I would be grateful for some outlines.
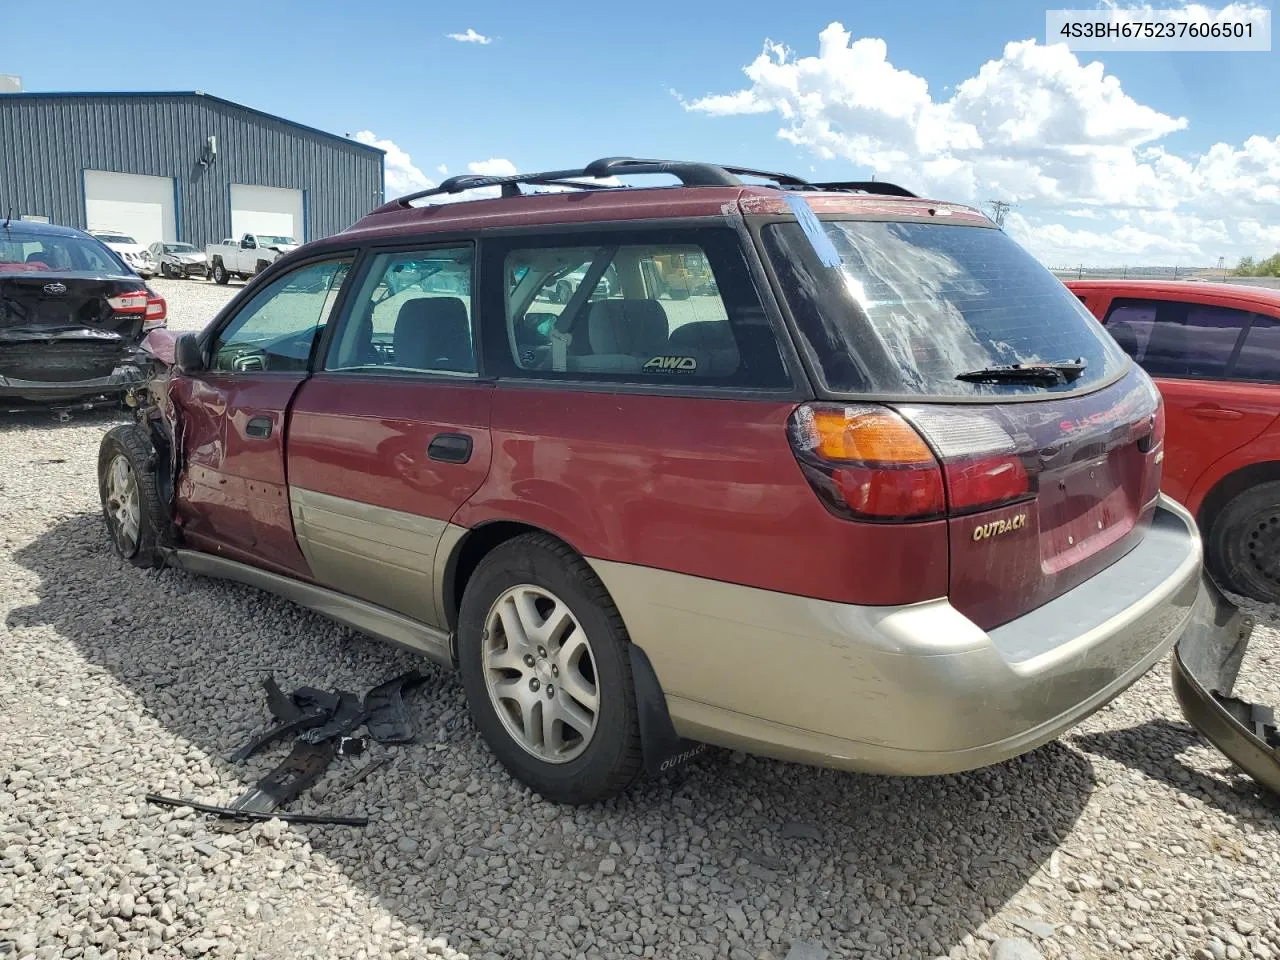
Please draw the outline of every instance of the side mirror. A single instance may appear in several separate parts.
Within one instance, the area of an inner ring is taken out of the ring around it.
[[[198,372],[204,369],[204,354],[198,336],[193,333],[184,333],[178,337],[175,343],[174,354],[175,364],[180,372],[186,374]]]

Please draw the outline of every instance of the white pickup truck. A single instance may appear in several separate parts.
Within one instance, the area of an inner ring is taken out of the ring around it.
[[[258,273],[277,258],[297,248],[298,244],[294,237],[253,233],[244,233],[238,241],[233,238],[228,238],[219,243],[206,245],[206,256],[212,278],[219,284],[225,284],[233,277],[246,279]]]

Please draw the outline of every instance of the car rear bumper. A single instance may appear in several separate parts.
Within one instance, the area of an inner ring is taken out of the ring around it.
[[[45,404],[79,400],[100,395],[118,395],[128,388],[143,383],[146,376],[142,368],[136,364],[121,362],[109,376],[69,381],[40,381],[22,380],[0,376],[0,403],[9,404],[18,401],[36,404]]]
[[[662,685],[676,730],[685,737],[784,759],[862,771],[904,775],[938,774],[980,767],[1023,753],[1055,738],[1105,704],[1150,669],[1185,632],[1202,591],[1200,541],[1193,518],[1179,506],[1163,497],[1149,532],[1138,546],[1096,577],[1013,622],[985,632],[943,599],[896,607],[856,606],[777,593],[606,561],[591,561],[618,605],[632,639],[646,651]]]

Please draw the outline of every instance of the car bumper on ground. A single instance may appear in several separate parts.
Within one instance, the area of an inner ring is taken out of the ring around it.
[[[127,388],[144,383],[147,376],[142,367],[134,363],[120,363],[109,376],[69,381],[40,381],[22,380],[0,376],[0,404],[9,409],[21,409],[27,406],[86,402],[97,399],[116,401]]]
[[[1280,795],[1280,734],[1275,725],[1275,707],[1247,702],[1233,695],[1255,622],[1230,603],[1211,582],[1206,582],[1206,589],[1191,626],[1177,644],[1173,661],[1173,688],[1183,714],[1206,738],[1257,782]]]
[[[943,599],[897,607],[867,607],[794,596],[606,561],[591,561],[619,608],[634,643],[644,648],[661,683],[676,730],[684,737],[783,759],[860,771],[902,775],[942,774],[980,767],[1024,753],[1055,738],[1108,702],[1150,669],[1186,631],[1203,592],[1200,542],[1194,521],[1184,509],[1164,497],[1141,544],[1098,576],[1009,624],[985,632]]]

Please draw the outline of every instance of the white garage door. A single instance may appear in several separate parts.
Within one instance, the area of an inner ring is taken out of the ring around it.
[[[114,230],[128,235],[144,246],[159,241],[176,241],[175,198],[173,180],[168,178],[92,170],[85,170],[84,185],[88,230]]]
[[[300,243],[305,241],[304,232],[304,199],[302,190],[287,189],[250,185],[232,184],[230,189],[232,234],[237,238],[246,232],[293,237]]]

